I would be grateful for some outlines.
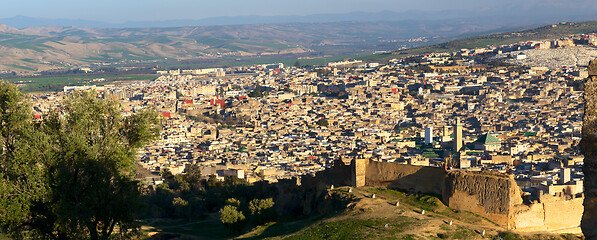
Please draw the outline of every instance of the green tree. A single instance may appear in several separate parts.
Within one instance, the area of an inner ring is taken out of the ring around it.
[[[231,206],[238,207],[236,208],[240,207],[240,201],[238,199],[232,198],[230,198],[226,200],[226,204]]]
[[[248,96],[251,97],[255,98],[259,98],[263,97],[263,91],[260,85],[257,85],[255,89],[250,93],[249,94]]]
[[[184,170],[186,171],[185,178],[186,182],[188,182],[191,188],[191,190],[198,191],[203,190],[204,188],[201,179],[201,170],[199,165],[195,164],[191,165]]]
[[[177,217],[182,217],[189,218],[191,213],[190,205],[189,205],[188,201],[185,200],[179,197],[175,197],[172,202],[172,206],[174,207],[174,215]]]
[[[51,191],[45,204],[46,210],[41,212],[39,219],[53,228],[43,229],[46,236],[53,238],[76,239],[83,238],[94,239],[108,239],[117,228],[120,234],[125,236],[136,229],[134,215],[138,207],[139,189],[138,182],[134,180],[134,169],[137,149],[158,136],[159,130],[157,113],[150,111],[144,111],[128,117],[122,117],[122,110],[117,102],[98,98],[90,92],[73,94],[61,104],[61,109],[52,112],[43,124],[42,129],[49,136],[53,158],[48,170],[48,184]]]
[[[237,207],[231,205],[227,205],[220,209],[220,219],[223,224],[231,230],[235,230],[237,231],[241,229],[239,228],[242,228],[245,218],[244,214],[240,211],[239,211]]]
[[[274,215],[273,208],[275,204],[272,198],[268,198],[266,199],[254,199],[249,202],[249,209],[251,213],[251,219],[252,217],[254,223],[257,225],[261,224],[271,219]]]
[[[11,233],[14,237],[18,237],[28,230],[28,224],[24,224],[32,214],[32,210],[37,202],[42,201],[47,192],[47,186],[44,176],[47,169],[46,165],[49,156],[47,144],[48,140],[44,134],[35,130],[32,109],[29,103],[25,100],[25,96],[17,90],[16,86],[2,81],[0,85],[0,230]]]
[[[249,206],[249,210],[251,211],[251,215],[255,215],[256,214],[258,215],[264,213],[262,212],[273,207],[275,203],[274,202],[272,198],[268,198],[266,199],[254,199],[250,201]]]
[[[329,124],[328,120],[324,118],[319,119],[316,123],[317,125],[322,126],[328,126]]]
[[[42,122],[34,122],[30,104],[14,85],[0,81],[0,230],[10,233],[14,238],[71,239],[109,239],[116,228],[123,238],[135,228],[133,214],[136,209],[139,194],[138,183],[133,179],[136,150],[159,134],[158,119],[155,112],[146,111],[127,117],[122,117],[122,111],[116,102],[96,98],[93,93],[75,93],[61,104],[61,108],[55,110]]]

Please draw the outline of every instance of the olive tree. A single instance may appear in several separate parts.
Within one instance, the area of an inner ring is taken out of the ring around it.
[[[0,225],[2,229],[16,237],[33,237],[57,239],[106,239],[115,237],[116,233],[123,238],[136,229],[134,215],[137,209],[140,195],[138,182],[134,180],[134,168],[137,157],[137,150],[159,134],[158,115],[151,111],[144,111],[128,116],[123,116],[123,112],[118,102],[98,98],[92,92],[73,93],[40,122],[34,122],[30,106],[20,92],[11,84],[0,82],[0,164]]]
[[[108,239],[118,224],[119,234],[127,234],[130,229],[134,229],[134,214],[138,207],[139,195],[138,182],[134,180],[134,168],[137,158],[137,149],[156,137],[159,131],[157,113],[145,111],[123,118],[123,111],[117,102],[98,98],[89,91],[70,95],[55,112],[49,115],[42,128],[49,137],[54,158],[48,172],[48,182],[51,193],[49,197],[49,218],[55,221],[53,226],[58,226],[50,232],[76,239],[86,235],[91,239]]]
[[[35,129],[31,106],[23,94],[19,92],[15,85],[0,81],[0,230],[19,235],[26,220],[30,218],[34,204],[43,200],[48,191],[45,179],[46,167],[50,157],[46,136]]]

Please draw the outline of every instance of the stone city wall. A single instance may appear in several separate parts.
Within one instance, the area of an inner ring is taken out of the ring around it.
[[[512,224],[510,219],[512,208],[516,205],[522,204],[521,191],[513,178],[505,174],[494,172],[478,172],[456,171],[450,171],[446,176],[444,183],[444,193],[442,194],[443,202],[451,208],[468,211],[478,214],[500,225],[511,228]]]
[[[568,199],[566,197],[552,196],[548,194],[541,195],[540,201],[529,205],[522,205],[516,206],[513,210],[513,214],[512,218],[513,224],[511,228],[520,231],[549,231],[556,232],[577,233],[581,233],[580,224],[584,209],[583,206],[583,197]]]
[[[309,180],[309,185],[322,187],[326,184],[314,183],[320,180],[333,182],[338,185],[366,186],[399,189],[405,191],[431,194],[441,196],[443,202],[450,208],[476,213],[508,229],[515,229],[519,231],[552,231],[577,233],[583,211],[582,198],[574,198],[567,196],[553,197],[547,194],[542,195],[539,202],[531,204],[523,204],[522,192],[511,175],[495,172],[486,172],[455,170],[446,172],[444,169],[436,167],[418,166],[386,162],[380,162],[367,159],[355,159],[348,165],[339,164],[339,170],[329,171],[334,177],[323,177],[318,175],[318,179]]]
[[[443,168],[424,166],[419,166],[395,163],[385,162],[369,161],[367,165],[365,180],[365,186],[400,189],[405,191],[432,194],[439,196],[442,194],[442,189],[444,178],[446,172]]]

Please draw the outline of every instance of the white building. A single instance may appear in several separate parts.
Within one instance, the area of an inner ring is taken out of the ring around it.
[[[432,126],[428,126],[426,127],[425,128],[425,144],[432,144],[433,142],[433,128]]]
[[[525,59],[527,58],[526,54],[521,52],[522,53],[520,53],[516,55],[516,59],[519,60]]]

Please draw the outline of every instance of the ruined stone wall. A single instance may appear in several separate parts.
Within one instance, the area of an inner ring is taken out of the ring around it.
[[[590,61],[588,69],[589,75],[584,84],[584,109],[582,133],[581,149],[584,155],[584,165],[583,169],[584,175],[584,192],[585,196],[584,203],[584,212],[581,224],[582,231],[587,239],[597,239],[597,60]]]
[[[443,183],[446,172],[444,169],[436,167],[418,166],[395,163],[387,162],[369,161],[367,165],[365,177],[365,186],[391,188],[400,189],[406,191],[439,195],[441,196]]]
[[[512,228],[518,231],[549,231],[556,232],[577,233],[581,233],[580,225],[583,212],[583,198],[568,199],[549,195],[542,195],[540,202],[529,205],[519,205],[514,208],[512,216],[513,223]]]
[[[512,229],[515,229],[519,231],[545,231],[546,229],[544,218],[545,218],[545,213],[544,206],[541,202],[536,204],[526,205],[520,205],[516,206],[513,210],[513,214]]]
[[[275,199],[277,211],[281,215],[285,215],[300,216],[301,214],[308,215],[320,208],[325,208],[325,204],[321,205],[327,194],[327,189],[331,186],[347,186],[352,185],[353,181],[352,173],[354,168],[350,165],[346,165],[341,161],[335,161],[333,167],[317,173],[313,175],[305,175],[300,177],[300,179],[295,178],[289,179],[280,179],[277,183],[273,184],[276,198]]]
[[[349,166],[341,162],[335,162],[334,167],[318,173],[313,176],[302,176],[300,190],[288,186],[284,189],[278,187],[278,191],[287,197],[284,202],[289,203],[283,206],[284,210],[294,209],[307,214],[317,205],[314,201],[320,201],[321,195],[330,185],[339,186],[363,186],[391,188],[407,191],[431,194],[441,196],[444,203],[451,208],[476,213],[508,229],[514,229],[518,231],[554,231],[578,233],[580,220],[583,213],[582,198],[568,199],[542,194],[540,202],[528,205],[524,204],[521,196],[522,192],[511,175],[493,172],[464,171],[458,170],[446,172],[443,168],[409,165],[396,163],[380,162],[367,159],[354,159]],[[303,203],[300,207],[295,205],[298,199]],[[304,192],[299,197],[296,192]]]
[[[444,184],[444,191],[442,195],[443,201],[449,207],[460,210],[471,211],[487,218],[496,223],[511,229],[512,223],[510,216],[514,206],[522,203],[521,191],[513,178],[507,175],[493,172],[479,172],[451,171],[446,176]]]
[[[580,226],[582,216],[584,211],[583,202],[583,198],[577,198],[569,200],[554,198],[554,201],[546,201],[542,200],[543,208],[545,212],[544,218],[546,229],[550,231],[559,231],[577,233],[581,233]]]
[[[332,185],[337,186],[346,186],[353,185],[354,179],[353,175],[354,169],[353,165],[346,165],[341,161],[335,161],[333,167],[320,172],[317,172],[314,176],[310,175],[306,175],[301,177],[300,184],[307,188],[316,188],[323,189],[327,187]]]

